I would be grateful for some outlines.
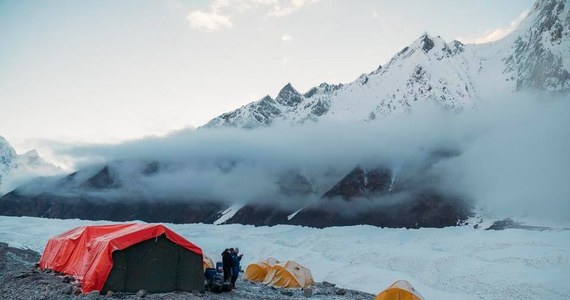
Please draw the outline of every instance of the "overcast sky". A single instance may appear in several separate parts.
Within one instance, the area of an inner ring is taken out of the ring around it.
[[[0,1],[0,134],[9,140],[19,153],[38,146],[40,140],[55,140],[68,143],[111,143],[153,135],[161,135],[180,128],[200,126],[215,116],[268,95],[275,96],[281,87],[290,81],[301,93],[322,82],[345,83],[384,64],[398,51],[412,42],[425,32],[443,37],[447,42],[457,38],[466,43],[479,43],[498,39],[513,30],[535,0],[407,0],[391,1],[369,0],[212,0],[118,1]]]

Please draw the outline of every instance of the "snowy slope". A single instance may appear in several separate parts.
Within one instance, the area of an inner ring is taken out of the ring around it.
[[[170,228],[201,247],[207,255],[219,260],[218,254],[226,247],[239,247],[244,254],[243,265],[271,255],[280,260],[293,259],[310,268],[316,281],[331,281],[342,287],[377,293],[397,279],[408,280],[427,299],[570,299],[570,231],[538,231],[516,230],[494,231],[475,230],[469,227],[453,227],[441,229],[385,229],[369,226],[336,227],[321,229],[293,226],[258,227],[239,225],[167,224]],[[27,247],[41,253],[48,238],[76,226],[109,223],[82,221],[0,216],[0,240],[14,246]]]
[[[221,216],[216,220],[212,224],[217,225],[223,224],[228,220],[232,218],[244,205],[242,204],[236,204],[232,205],[221,213]]]
[[[505,58],[506,70],[512,80],[516,80],[516,89],[522,89],[527,87],[546,90],[554,92],[570,92],[570,35],[570,3],[566,0],[539,0],[533,7],[526,21],[521,24],[517,34],[506,39],[503,43],[510,43],[512,52]]]
[[[15,159],[17,155],[15,150],[6,139],[0,136],[0,185],[2,185],[3,179],[12,168]]]
[[[429,103],[453,111],[475,108],[481,100],[490,96],[496,98],[499,93],[511,93],[526,89],[533,89],[557,93],[570,93],[570,23],[569,6],[566,0],[539,0],[517,30],[501,40],[492,43],[476,45],[465,45],[458,41],[446,42],[439,37],[425,33],[398,53],[384,66],[361,76],[351,83],[333,85],[324,83],[302,94],[289,83],[280,91],[275,99],[268,96],[213,119],[203,126],[208,128],[231,127],[252,128],[271,125],[276,122],[299,124],[309,120],[315,121],[326,118],[347,120],[369,121],[381,116],[401,114],[411,112],[416,105]]]

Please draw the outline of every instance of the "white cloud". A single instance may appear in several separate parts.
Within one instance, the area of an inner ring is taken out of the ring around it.
[[[286,34],[284,34],[281,38],[281,40],[286,42],[291,40],[292,37],[290,35]]]
[[[191,27],[208,31],[213,31],[225,28],[229,28],[233,26],[231,21],[228,16],[222,15],[215,11],[211,12],[204,12],[199,10],[191,13],[187,17]]]
[[[270,16],[275,16],[279,17],[288,15],[298,10],[307,4],[318,1],[316,0],[283,0],[281,1],[271,1],[273,2],[271,10],[268,14]]]
[[[225,28],[229,28],[233,26],[230,16],[243,13],[256,9],[260,9],[264,16],[275,17],[281,17],[289,15],[297,11],[306,5],[319,0],[232,0],[214,0],[211,4],[208,11],[202,11],[198,10],[189,14],[188,19],[193,28],[202,29],[208,31],[213,31]]]
[[[283,59],[282,57],[281,63],[282,65],[286,65],[289,61],[290,60],[286,57],[284,57]]]
[[[539,100],[521,93],[511,97],[485,98],[478,109],[457,113],[441,111],[434,107],[416,107],[413,114],[392,118],[378,118],[373,122],[324,119],[316,123],[308,122],[301,126],[290,126],[286,123],[275,122],[271,127],[248,130],[229,128],[207,130],[183,130],[164,137],[153,137],[116,145],[93,145],[62,147],[55,153],[79,162],[122,161],[159,161],[165,166],[156,174],[146,178],[133,177],[126,164],[122,183],[126,189],[116,191],[131,193],[129,187],[142,194],[146,192],[154,198],[175,195],[196,195],[230,201],[246,201],[267,199],[288,206],[288,199],[274,200],[276,184],[279,175],[292,170],[297,171],[312,182],[318,198],[357,165],[384,165],[396,170],[400,181],[413,180],[414,186],[420,187],[426,184],[473,201],[480,207],[498,217],[507,217],[568,222],[570,187],[567,183],[570,173],[570,143],[567,138],[570,133],[570,102],[567,97]],[[435,162],[429,155],[440,150],[450,150],[460,155]],[[428,175],[436,181],[425,182],[416,173]]]
[[[459,37],[456,39],[464,43],[473,44],[478,44],[492,42],[500,39],[506,36],[512,32],[517,29],[521,22],[525,19],[529,12],[530,11],[526,10],[517,17],[514,21],[510,22],[509,26],[505,28],[498,28],[491,30],[487,31],[483,36],[475,37]]]

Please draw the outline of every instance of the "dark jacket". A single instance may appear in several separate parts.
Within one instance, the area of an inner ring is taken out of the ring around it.
[[[242,257],[241,255],[239,256],[235,253],[231,253],[232,270],[233,274],[239,274],[240,269],[240,262]]]
[[[223,268],[226,269],[230,269],[232,266],[232,259],[230,254],[228,251],[224,251],[222,254],[222,260]]]

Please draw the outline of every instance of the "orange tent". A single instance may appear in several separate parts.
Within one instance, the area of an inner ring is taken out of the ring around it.
[[[52,238],[48,241],[39,263],[40,269],[50,269],[75,276],[81,284],[82,292],[87,293],[94,290],[102,290],[113,268],[114,252],[123,250],[146,241],[158,242],[159,237],[164,237],[167,243],[175,243],[174,247],[182,248],[191,252],[202,261],[202,250],[198,247],[164,226],[155,224],[139,224],[131,223],[125,224],[90,226],[83,226],[70,230]],[[203,272],[200,267],[202,284],[203,289]]]
[[[410,283],[404,280],[399,280],[394,283],[385,290],[378,294],[375,298],[375,300],[424,300],[424,298],[412,287]]]
[[[302,288],[311,285],[314,281],[310,270],[293,261],[288,261],[276,264],[271,267],[266,276],[262,284],[270,285],[275,287],[290,288]]]
[[[215,265],[213,260],[211,258],[204,254],[203,257],[203,269],[206,270],[207,268],[211,268],[215,269]]]
[[[255,282],[262,282],[273,265],[274,265],[280,262],[276,259],[271,257],[265,259],[258,262],[253,263],[247,266],[244,275],[244,279],[249,280]]]

